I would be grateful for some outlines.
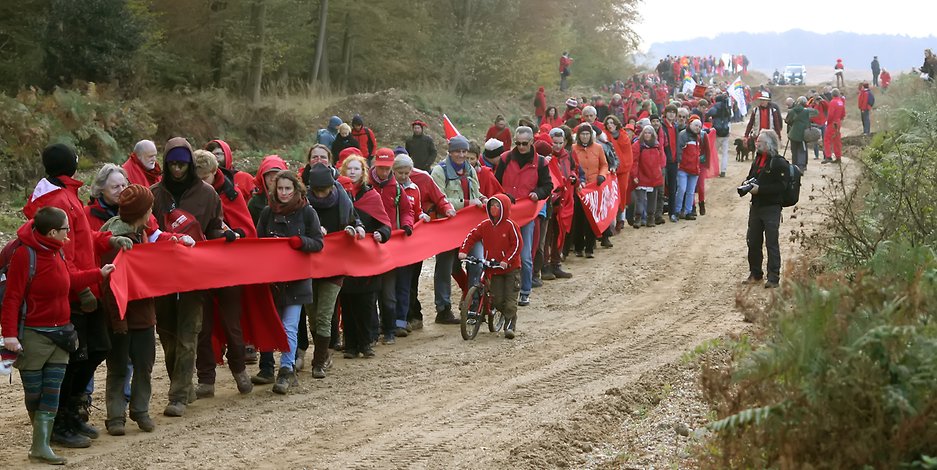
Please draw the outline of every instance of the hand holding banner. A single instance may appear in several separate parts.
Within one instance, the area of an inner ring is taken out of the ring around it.
[[[597,187],[591,184],[580,190],[578,194],[585,210],[586,215],[593,230],[597,237],[601,237],[603,232],[616,220],[619,204],[619,191],[617,178],[609,176],[603,184]]]

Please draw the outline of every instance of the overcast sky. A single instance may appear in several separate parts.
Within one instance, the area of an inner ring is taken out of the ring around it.
[[[932,0],[888,0],[884,2],[861,2],[838,0],[789,0],[770,2],[759,1],[734,3],[745,7],[729,10],[720,26],[711,20],[717,16],[709,14],[710,7],[703,8],[702,4],[690,7],[695,13],[688,16],[681,12],[682,7],[675,3],[656,0],[643,0],[639,8],[643,21],[634,28],[642,39],[641,50],[645,52],[652,43],[674,40],[684,40],[699,37],[713,37],[723,32],[763,32],[768,31],[781,32],[796,28],[820,33],[838,31],[874,34],[901,34],[918,37],[924,37],[935,34],[934,19],[937,8]],[[727,5],[730,3],[716,2],[708,5]],[[859,4],[872,4],[872,8],[866,7]],[[701,14],[705,14],[708,21],[703,20]],[[767,19],[753,19],[762,16]]]

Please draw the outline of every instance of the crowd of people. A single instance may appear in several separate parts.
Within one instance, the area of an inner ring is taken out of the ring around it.
[[[377,344],[391,344],[423,328],[424,312],[418,296],[422,262],[396,268],[376,276],[312,278],[268,285],[289,347],[281,352],[257,351],[246,339],[243,317],[254,314],[246,301],[250,286],[237,286],[130,301],[123,317],[107,280],[118,252],[151,243],[174,243],[190,246],[217,239],[232,243],[245,238],[281,238],[300,253],[321,252],[330,234],[382,244],[422,229],[421,221],[458,217],[465,208],[484,207],[488,217],[466,236],[459,248],[436,254],[432,289],[434,322],[458,325],[460,297],[451,287],[454,278],[462,295],[480,280],[480,268],[460,262],[470,255],[495,261],[494,303],[505,316],[504,339],[516,337],[518,307],[526,307],[543,282],[573,277],[563,265],[568,256],[595,258],[597,246],[613,248],[612,239],[628,226],[636,229],[690,223],[706,213],[705,180],[727,175],[729,122],[741,120],[723,83],[696,97],[672,90],[665,75],[622,81],[607,102],[603,96],[565,98],[563,112],[550,104],[542,87],[538,92],[533,115],[511,123],[499,114],[483,139],[448,138],[442,159],[424,121],[411,121],[412,135],[395,148],[379,146],[375,132],[356,114],[349,125],[336,115],[330,118],[295,170],[279,155],[265,156],[255,175],[237,170],[230,145],[215,139],[197,148],[181,136],[170,139],[160,149],[150,140],[139,141],[123,165],[103,164],[92,181],[90,202],[79,199],[78,157],[72,148],[56,143],[42,152],[44,173],[23,211],[28,218],[9,247],[9,274],[0,317],[5,349],[15,355],[34,435],[29,459],[62,464],[48,443],[74,448],[88,447],[100,432],[90,424],[87,409],[95,370],[106,361],[105,426],[108,435],[125,435],[127,416],[145,433],[155,429],[150,409],[157,334],[170,383],[164,416],[182,417],[190,403],[215,396],[216,370],[222,354],[239,393],[251,393],[256,385],[272,385],[273,393],[286,394],[297,384],[310,345],[313,349],[311,376],[323,380],[338,350],[346,360],[375,357]],[[768,287],[778,286],[780,264],[774,215],[781,170],[776,163],[781,124],[770,107],[768,113],[754,112],[747,132],[758,139],[759,156],[752,165],[752,177],[764,176],[765,184],[752,190],[754,207],[767,200],[761,226],[750,225],[751,280],[762,281],[760,235],[768,240]],[[598,233],[579,194],[611,179],[618,181],[619,201],[615,222]],[[511,216],[512,206],[523,199],[543,204],[534,220],[519,225]],[[719,63],[693,58],[691,67],[719,72]],[[213,342],[213,332],[220,332],[223,351]]]
[[[682,83],[686,76],[693,77],[696,82],[701,83],[706,79],[712,77],[726,77],[739,74],[747,75],[750,62],[747,56],[743,54],[723,56],[694,56],[687,55],[681,56],[673,56],[669,55],[661,59],[656,67],[657,74],[672,87]]]

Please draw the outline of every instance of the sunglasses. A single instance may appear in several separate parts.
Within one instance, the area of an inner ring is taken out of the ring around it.
[[[515,145],[520,146],[527,146],[531,144],[531,142],[529,141],[514,141]]]

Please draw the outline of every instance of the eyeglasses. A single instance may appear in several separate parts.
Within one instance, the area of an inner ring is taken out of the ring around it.
[[[514,141],[515,145],[520,146],[527,146],[531,144],[531,142],[529,141]]]

